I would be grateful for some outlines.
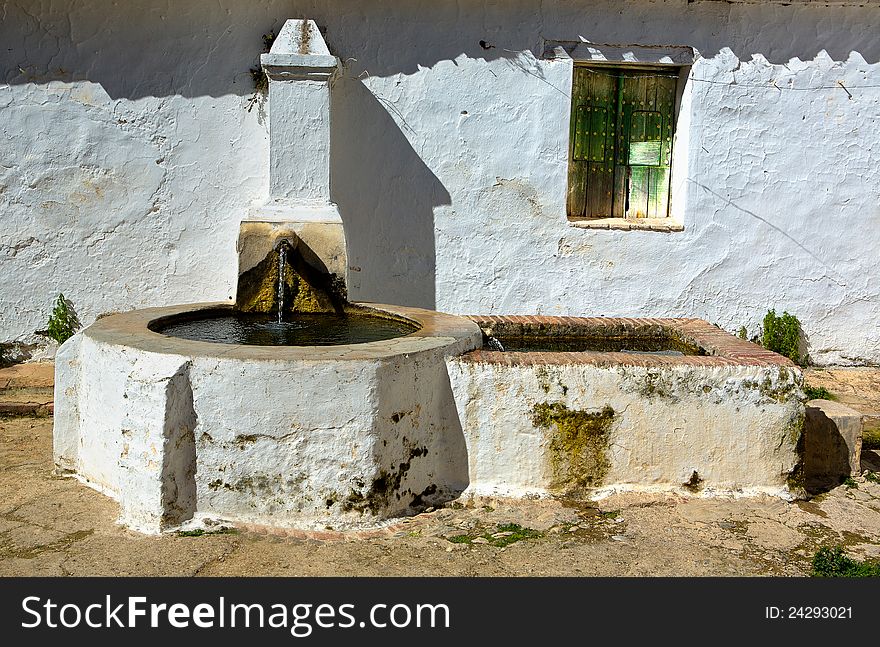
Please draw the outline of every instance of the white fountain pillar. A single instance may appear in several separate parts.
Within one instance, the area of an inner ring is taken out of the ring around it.
[[[346,279],[347,257],[342,220],[330,194],[330,152],[331,120],[330,81],[339,66],[339,60],[331,54],[315,22],[311,20],[290,19],[286,21],[268,53],[261,55],[261,64],[269,79],[269,197],[266,202],[251,209],[247,220],[242,222],[238,246],[240,275],[262,261],[280,239],[294,235],[306,245],[329,273]]]

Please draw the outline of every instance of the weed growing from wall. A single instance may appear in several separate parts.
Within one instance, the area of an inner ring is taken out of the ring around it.
[[[761,345],[767,349],[787,357],[797,364],[802,365],[806,363],[807,357],[800,354],[800,347],[802,335],[802,329],[801,324],[797,317],[786,312],[780,316],[776,315],[775,310],[770,309],[764,317],[761,339]]]
[[[250,68],[250,73],[253,80],[255,92],[248,101],[247,108],[249,113],[255,105],[259,103],[261,108],[264,102],[268,92],[268,78],[259,61],[256,66]],[[276,37],[274,30],[262,35],[263,45],[262,53],[268,53]]]

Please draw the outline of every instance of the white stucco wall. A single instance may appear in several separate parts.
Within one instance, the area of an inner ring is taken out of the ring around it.
[[[332,87],[331,191],[345,224],[354,299],[434,307],[451,312],[703,317],[732,331],[745,324],[753,334],[767,309],[788,310],[803,320],[813,358],[821,362],[880,362],[880,284],[874,264],[880,236],[880,189],[872,177],[880,161],[880,6],[763,3],[482,0],[380,3],[331,0],[250,3],[198,0],[174,3],[9,0],[0,7],[0,165],[0,340],[34,341],[59,290],[73,300],[85,324],[102,312],[143,306],[230,298],[234,291],[238,222],[268,193],[267,125],[258,108],[246,109],[252,90],[249,71],[262,49],[261,35],[290,17],[309,16],[326,28],[326,41],[346,66]],[[582,230],[568,225],[564,208],[571,63],[540,60],[543,39],[575,40],[582,37],[595,42],[690,45],[699,51],[680,124],[690,122],[673,170],[674,204],[686,230],[674,233]]]

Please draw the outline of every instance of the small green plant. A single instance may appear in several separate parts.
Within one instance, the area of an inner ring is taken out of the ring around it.
[[[841,546],[831,548],[825,547],[818,550],[812,561],[812,576],[817,577],[880,577],[880,563],[855,560],[847,556]]]
[[[43,334],[53,339],[61,344],[74,335],[81,325],[76,313],[71,303],[65,298],[63,294],[59,294],[56,301],[51,315],[48,320],[47,330]]]
[[[808,400],[820,399],[829,400],[834,400],[837,398],[824,387],[816,387],[805,385],[803,390]]]
[[[858,488],[858,484],[852,477],[848,477],[843,481],[843,485],[848,489],[856,489]]]
[[[770,309],[764,317],[761,339],[761,345],[767,349],[787,357],[797,364],[804,365],[807,358],[800,355],[800,343],[802,335],[802,329],[801,324],[797,317],[786,312],[780,316],[776,315],[775,310]]]
[[[748,339],[747,334],[747,330],[745,326],[741,326],[738,331],[738,337],[741,339],[746,340]]]
[[[871,471],[867,471],[864,475],[865,479],[870,482],[880,484],[880,476],[876,473]]]
[[[492,534],[505,533],[512,533],[503,537],[491,537],[490,543],[495,546],[504,547],[516,542],[526,539],[538,538],[543,536],[542,532],[529,528],[522,527],[518,524],[502,524],[497,526],[497,532]]]
[[[268,90],[268,78],[260,63],[249,69],[254,85],[254,93],[248,102],[247,109],[249,113],[255,104],[259,101],[260,97],[265,97]],[[263,45],[263,53],[269,52],[276,37],[274,30],[262,35]]]

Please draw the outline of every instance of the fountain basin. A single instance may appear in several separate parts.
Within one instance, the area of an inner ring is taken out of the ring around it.
[[[801,371],[789,360],[698,319],[630,319],[516,316],[471,317],[486,334],[485,348],[447,359],[451,382],[468,449],[470,494],[517,496],[554,494],[566,496],[617,490],[685,490],[709,493],[767,493],[790,498],[799,488],[804,412]]]
[[[359,344],[389,340],[416,332],[420,328],[414,321],[386,313],[379,315],[370,309],[349,307],[347,312],[341,314],[329,313],[296,313],[281,320],[274,314],[231,312],[227,309],[212,309],[154,320],[149,325],[150,329],[164,335],[188,340],[239,345],[288,346],[326,346]]]
[[[155,331],[170,322],[232,313],[232,306],[214,303],[147,309],[105,316],[59,348],[56,360],[54,455],[58,471],[73,475],[120,501],[122,523],[144,532],[159,532],[202,517],[269,525],[316,529],[361,527],[457,496],[467,485],[466,450],[446,371],[445,358],[481,347],[481,331],[468,319],[420,309],[369,304],[372,315],[411,322],[412,332],[404,336],[359,344],[267,346],[197,341],[168,336]]]

